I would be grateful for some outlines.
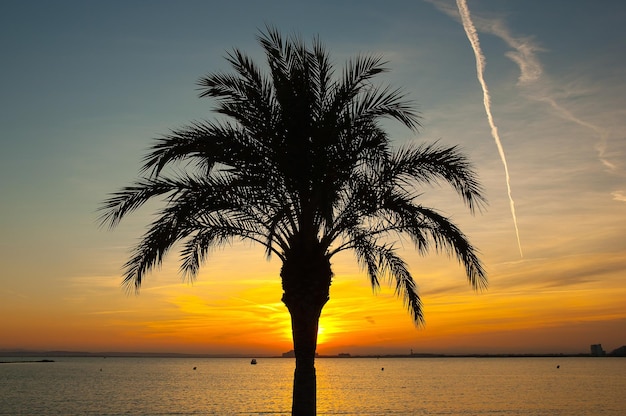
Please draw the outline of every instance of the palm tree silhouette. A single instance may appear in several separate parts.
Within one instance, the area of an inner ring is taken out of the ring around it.
[[[394,237],[408,235],[421,255],[432,249],[453,254],[464,267],[468,280],[476,290],[486,286],[485,272],[474,248],[456,225],[436,211],[418,203],[420,188],[444,181],[452,186],[472,212],[485,205],[482,189],[470,164],[457,147],[410,144],[394,149],[380,122],[384,118],[394,119],[415,131],[419,125],[419,115],[401,90],[373,84],[372,78],[387,70],[381,56],[360,55],[350,59],[338,75],[323,44],[316,37],[310,47],[297,36],[284,37],[274,28],[269,27],[257,37],[266,55],[269,71],[263,72],[247,55],[236,49],[226,56],[235,73],[213,73],[199,79],[200,96],[216,98],[219,121],[196,122],[158,139],[145,158],[140,180],[110,195],[102,205],[101,224],[116,227],[122,218],[153,198],[164,198],[164,206],[125,264],[124,286],[138,291],[147,272],[159,265],[175,242],[181,242],[181,269],[186,278],[194,278],[210,250],[235,240],[248,240],[260,244],[268,257],[275,256],[281,260],[282,300],[290,312],[296,363],[294,377],[292,414],[313,416],[316,411],[316,379],[314,363],[320,314],[328,299],[333,274],[330,259],[337,253],[352,249],[375,289],[384,278],[395,285],[396,294],[402,298],[417,326],[423,324],[422,306],[413,277],[394,246]]]

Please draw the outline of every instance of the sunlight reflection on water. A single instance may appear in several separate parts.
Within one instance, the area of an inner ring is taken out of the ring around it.
[[[431,358],[331,359],[317,359],[318,389],[318,415],[571,415],[600,414],[614,416],[626,414],[626,399],[622,396],[626,382],[626,360],[618,358]],[[53,363],[0,364],[0,415],[270,415],[289,414],[294,362],[290,359],[259,359],[257,366],[251,366],[248,359],[136,358],[59,358]]]

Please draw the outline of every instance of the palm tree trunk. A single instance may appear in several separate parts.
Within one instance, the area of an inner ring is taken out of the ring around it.
[[[296,365],[294,373],[294,377],[292,403],[292,415],[297,416],[314,416],[316,413],[316,371],[314,365],[319,317],[320,313],[316,313],[316,310],[308,311],[303,308],[290,309],[295,357],[296,355]]]
[[[292,412],[292,416],[314,416],[316,412],[316,374],[314,365],[317,342],[318,324],[322,309],[328,300],[332,274],[328,257],[320,247],[316,239],[313,244],[294,244],[286,255],[281,271],[281,275],[284,293],[282,300],[290,312],[296,364],[294,375]]]

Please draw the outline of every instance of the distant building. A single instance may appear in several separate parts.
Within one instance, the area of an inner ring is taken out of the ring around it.
[[[622,346],[612,351],[609,355],[612,356],[621,357],[625,357],[626,355],[626,346]]]
[[[606,356],[606,352],[602,349],[602,345],[600,344],[594,344],[590,346],[591,354],[591,356],[597,357],[601,357]]]
[[[340,358],[350,358],[351,356],[351,354],[349,353],[339,353],[338,356]]]

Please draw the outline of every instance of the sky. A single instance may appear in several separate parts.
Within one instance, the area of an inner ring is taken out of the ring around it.
[[[417,134],[391,122],[386,127],[395,144],[431,142],[460,146],[475,166],[490,204],[483,213],[471,215],[452,191],[443,186],[424,190],[423,201],[453,219],[479,250],[490,280],[487,291],[473,292],[456,260],[443,254],[419,255],[409,243],[399,242],[424,304],[426,326],[417,328],[390,286],[373,293],[364,273],[349,252],[333,258],[334,281],[320,323],[319,354],[486,353],[587,353],[591,344],[601,343],[607,352],[626,344],[626,28],[626,3],[619,0],[507,0],[369,1],[233,1],[5,1],[0,19],[0,293],[0,349],[217,353],[277,355],[292,349],[289,315],[281,302],[280,260],[265,260],[263,248],[240,242],[212,254],[193,285],[182,281],[175,251],[145,280],[140,295],[128,295],[121,286],[122,267],[157,206],[153,204],[127,218],[113,231],[99,227],[97,208],[107,196],[137,178],[142,157],[154,139],[195,120],[212,120],[215,102],[199,98],[195,82],[207,73],[229,70],[223,56],[235,46],[263,64],[256,36],[268,24],[311,41],[318,34],[329,50],[339,71],[348,58],[360,53],[381,54],[390,62],[379,82],[403,88],[417,104],[424,124]]]

